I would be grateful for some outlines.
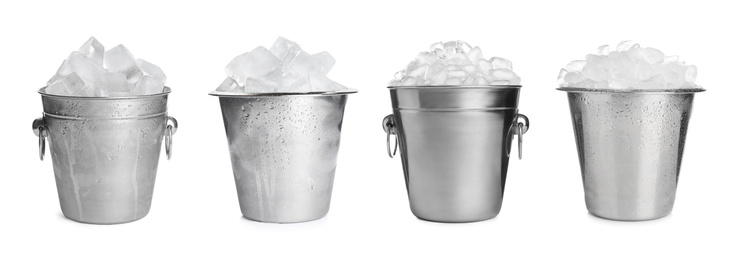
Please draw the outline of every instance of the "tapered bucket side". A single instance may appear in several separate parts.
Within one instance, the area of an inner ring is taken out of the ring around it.
[[[585,202],[590,213],[606,219],[631,221],[655,219],[667,216],[673,209],[689,120],[691,115],[694,92],[670,91],[635,91],[625,92],[585,91],[571,90],[568,95],[585,194]]]
[[[292,223],[309,221],[321,218],[326,215],[329,209],[333,184],[336,168],[343,116],[347,98],[347,94],[317,95],[258,95],[220,96],[220,102],[241,211],[244,217],[256,221],[280,223]]]

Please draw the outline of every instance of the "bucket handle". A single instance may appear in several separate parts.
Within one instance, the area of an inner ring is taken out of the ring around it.
[[[172,136],[176,133],[178,126],[177,120],[173,117],[171,116],[167,116],[167,123],[165,131],[165,147],[166,151],[167,159],[170,160],[172,156]]]
[[[510,140],[508,140],[508,144],[506,147],[506,153],[510,156],[510,147],[512,144],[513,136],[518,134],[518,153],[519,159],[522,159],[522,150],[523,136],[528,130],[530,126],[530,122],[527,116],[522,114],[518,113],[511,126],[508,136]],[[523,119],[523,122],[518,122],[518,119]]]
[[[34,134],[39,137],[39,157],[42,162],[45,154],[45,149],[46,145],[45,139],[48,135],[47,128],[43,117],[36,118],[33,122],[32,126]]]
[[[390,115],[386,116],[383,120],[382,127],[383,125],[383,129],[387,134],[387,151],[390,158],[394,157],[397,151],[398,147],[398,140],[395,122],[394,115]],[[391,135],[395,135],[394,140],[395,145],[394,146],[392,150],[390,140]]]

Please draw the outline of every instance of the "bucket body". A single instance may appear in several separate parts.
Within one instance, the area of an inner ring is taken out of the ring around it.
[[[485,220],[496,216],[501,208],[509,159],[510,147],[517,121],[520,86],[430,86],[426,87],[391,87],[390,92],[394,114],[385,119],[393,122],[400,149],[405,180],[411,209],[414,215],[421,219],[440,222],[469,222]]]
[[[694,93],[703,90],[653,91],[611,91],[575,89],[563,89],[568,95],[584,188],[587,209],[592,214],[606,219],[632,221],[656,219],[666,216],[672,211],[684,148],[688,124],[692,109]]]
[[[219,97],[241,212],[245,218],[257,221],[279,223],[292,223],[309,221],[321,218],[326,215],[329,209],[334,178],[336,169],[342,121],[348,94],[356,91],[326,94],[261,94],[243,95],[211,94]]]
[[[155,95],[119,98],[79,97],[50,95],[41,90],[44,113],[43,117],[34,122],[34,129],[38,130],[37,125],[41,125],[41,160],[45,149],[42,137],[48,137],[56,182],[62,213],[68,218],[82,223],[107,224],[131,222],[146,216],[150,209],[162,139],[167,128],[167,96],[170,91],[167,87],[165,93]]]

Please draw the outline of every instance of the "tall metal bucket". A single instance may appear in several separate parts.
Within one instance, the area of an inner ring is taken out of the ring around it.
[[[383,120],[383,126],[388,138],[388,153],[392,158],[396,151],[390,144],[391,135],[397,135],[397,144],[400,148],[404,174],[411,210],[420,219],[441,222],[469,222],[485,220],[495,217],[501,208],[513,135],[519,135],[519,158],[521,154],[522,135],[528,130],[529,122],[527,117],[518,113],[518,102],[521,86],[421,86],[417,87],[389,87],[394,112]]]
[[[586,205],[589,212],[599,217],[614,220],[635,221],[655,219],[667,216],[673,208],[689,119],[692,111],[694,93],[705,91],[701,89],[659,90],[605,90],[570,88],[558,88],[567,92],[572,118],[584,188]]]
[[[315,220],[324,217],[329,210],[334,177],[335,175],[343,116],[348,94],[357,93],[356,89],[335,92],[317,93],[269,93],[249,94],[214,92],[209,94],[219,97],[241,212],[245,218],[257,221],[279,223],[294,223]]]
[[[166,87],[164,93],[154,95],[123,97],[78,97],[47,94],[44,87],[40,89],[44,111],[43,116],[33,122],[34,133],[39,137],[39,156],[42,161],[45,153],[45,139],[48,138],[61,208],[64,215],[68,218],[79,222],[97,224],[114,224],[134,221],[145,217],[150,209],[162,140],[165,136],[167,156],[170,160],[171,153],[172,135],[176,132],[178,122],[172,117],[167,116],[167,99],[170,89]]]

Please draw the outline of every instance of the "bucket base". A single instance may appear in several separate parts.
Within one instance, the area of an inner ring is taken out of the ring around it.
[[[628,217],[614,216],[598,213],[593,212],[588,209],[589,214],[596,217],[603,219],[617,221],[632,222],[641,221],[645,221],[654,220],[662,218],[669,216],[671,212],[666,212],[662,214],[649,215],[645,215],[640,217]]]
[[[466,220],[444,220],[432,219],[424,218],[417,216],[415,216],[419,219],[424,221],[440,223],[454,224],[469,223],[480,222],[488,220],[495,218],[495,216],[494,216],[487,218],[478,219]]]
[[[71,220],[75,222],[84,224],[101,225],[114,225],[135,222],[143,218],[147,215],[147,211],[145,214],[134,219],[122,221],[109,221],[111,222],[103,221],[93,221],[81,220],[70,217],[66,215],[64,215],[65,218]]]
[[[287,220],[285,221],[281,220],[277,220],[263,219],[253,218],[243,215],[243,218],[248,220],[253,221],[264,223],[283,224],[292,224],[308,222],[315,221],[323,218],[326,216],[326,212],[325,214],[319,216],[315,218],[307,218],[301,219]]]

